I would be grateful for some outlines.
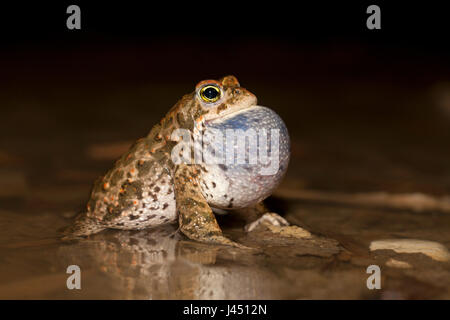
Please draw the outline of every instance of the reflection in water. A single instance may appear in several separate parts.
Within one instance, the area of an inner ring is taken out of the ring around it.
[[[176,227],[169,225],[158,228],[139,231],[121,231],[109,230],[86,239],[62,242],[56,238],[55,230],[69,222],[50,214],[16,214],[0,211],[0,225],[4,226],[0,239],[0,299],[231,299],[338,299],[381,298],[380,293],[369,291],[366,286],[367,275],[365,271],[368,265],[375,264],[383,266],[385,288],[391,293],[401,293],[401,297],[438,298],[447,298],[450,273],[449,264],[438,263],[427,257],[398,255],[391,252],[378,252],[373,256],[364,244],[369,240],[391,237],[397,234],[407,238],[416,233],[415,229],[425,227],[429,230],[438,230],[435,240],[444,242],[446,223],[450,218],[425,216],[407,212],[403,213],[364,209],[340,208],[338,216],[335,206],[318,206],[302,204],[290,209],[315,226],[323,234],[329,234],[338,225],[343,234],[335,233],[340,242],[327,237],[298,238],[262,229],[245,235],[240,225],[224,225],[224,233],[232,239],[257,250],[245,250],[223,246],[207,245],[187,240],[176,231]],[[81,290],[67,290],[67,267],[74,264],[81,268]],[[385,262],[392,258],[406,261],[414,267],[400,271],[385,266]],[[286,217],[293,222],[297,221],[296,215],[290,214]],[[383,233],[382,228],[388,230],[391,234]],[[432,238],[423,233],[422,238]],[[399,233],[406,226],[407,232]],[[380,221],[379,227],[374,221]]]
[[[244,250],[225,246],[207,245],[188,240],[177,232],[176,226],[168,225],[159,228],[136,231],[108,230],[85,239],[62,241],[56,237],[55,230],[69,223],[58,216],[50,214],[33,214],[15,215],[4,212],[0,216],[0,222],[4,227],[4,231],[0,236],[0,272],[3,276],[0,280],[0,298],[33,299],[270,299],[309,297],[315,294],[312,289],[326,285],[327,277],[320,275],[321,271],[339,251],[335,241],[315,239],[305,240],[275,236],[269,232],[245,234],[240,226],[224,228],[227,236],[257,250]],[[69,265],[78,265],[81,270],[81,290],[67,290],[66,281],[69,276],[66,272]]]
[[[263,268],[256,267],[247,261],[239,262],[239,258],[242,254],[237,249],[203,244],[185,240],[176,231],[176,227],[169,225],[155,229],[136,231],[109,231],[96,235],[92,238],[61,246],[59,250],[59,256],[81,266],[87,264],[107,275],[112,286],[125,295],[118,298],[141,299],[240,299],[263,298],[280,298],[280,281],[275,279],[275,275]]]

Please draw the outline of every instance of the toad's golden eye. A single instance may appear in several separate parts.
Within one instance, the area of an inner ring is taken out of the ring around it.
[[[211,102],[215,102],[220,99],[221,95],[221,91],[219,87],[215,85],[205,85],[200,91],[199,93],[201,98],[206,102],[213,103]]]

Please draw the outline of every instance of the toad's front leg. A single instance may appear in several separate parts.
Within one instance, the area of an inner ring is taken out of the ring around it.
[[[179,223],[181,232],[189,238],[200,242],[229,245],[241,248],[247,248],[230,240],[223,236],[222,232],[210,207],[203,196],[200,188],[196,180],[199,170],[193,165],[181,164],[175,168],[174,176],[174,180],[177,210],[179,215]]]

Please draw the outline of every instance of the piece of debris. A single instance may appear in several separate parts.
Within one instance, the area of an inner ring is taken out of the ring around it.
[[[448,82],[442,82],[434,85],[431,89],[431,95],[436,107],[446,116],[450,116],[450,83]]]
[[[426,240],[408,239],[386,239],[380,240],[372,241],[370,245],[370,251],[381,250],[392,250],[398,253],[421,253],[428,256],[433,259],[437,261],[445,262],[450,260],[450,254],[447,248],[441,244],[436,242]]]
[[[97,160],[113,160],[117,159],[122,155],[129,149],[133,142],[131,141],[121,141],[119,142],[111,143],[97,144],[93,144],[88,147],[86,151],[87,156],[92,159]]]
[[[366,207],[375,207],[409,210],[416,212],[436,211],[450,212],[450,196],[437,197],[421,193],[411,193],[397,194],[385,192],[353,193],[326,192],[311,190],[300,190],[284,188],[278,188],[272,195],[283,199],[294,200],[311,201],[349,205],[356,205]]]
[[[20,158],[7,152],[0,150],[0,165],[14,165],[21,164],[23,163],[23,159]]]
[[[24,172],[13,170],[5,170],[1,169],[0,172],[0,197],[25,197],[29,190],[29,189]]]
[[[274,233],[276,233],[280,235],[281,236],[286,237],[303,238],[301,239],[310,238],[312,236],[310,232],[300,227],[296,226],[282,226],[268,225],[267,228]]]
[[[402,261],[391,258],[386,262],[386,266],[394,268],[405,269],[413,268],[412,267],[412,265],[407,262]]]

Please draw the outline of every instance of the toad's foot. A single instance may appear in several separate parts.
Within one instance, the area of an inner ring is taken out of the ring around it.
[[[214,244],[224,245],[231,246],[236,248],[245,249],[254,249],[249,247],[248,247],[233,241],[229,239],[222,235],[215,235],[217,236],[212,236],[205,238],[204,238],[200,241]]]
[[[179,219],[180,231],[191,240],[207,243],[226,245],[241,248],[248,248],[224,237],[220,228],[210,207],[202,194],[199,186],[196,180],[199,170],[190,165],[182,164],[177,167],[175,171],[174,179],[177,209],[179,214]]]
[[[261,217],[254,221],[248,224],[244,228],[246,232],[250,232],[254,230],[258,227],[263,225],[266,226],[289,226],[289,222],[285,219],[279,215],[275,213],[270,212],[262,215]]]
[[[84,214],[79,215],[73,224],[68,227],[64,228],[60,230],[61,240],[72,240],[82,238],[102,231],[106,228],[97,222],[86,215],[86,213],[82,213]]]

